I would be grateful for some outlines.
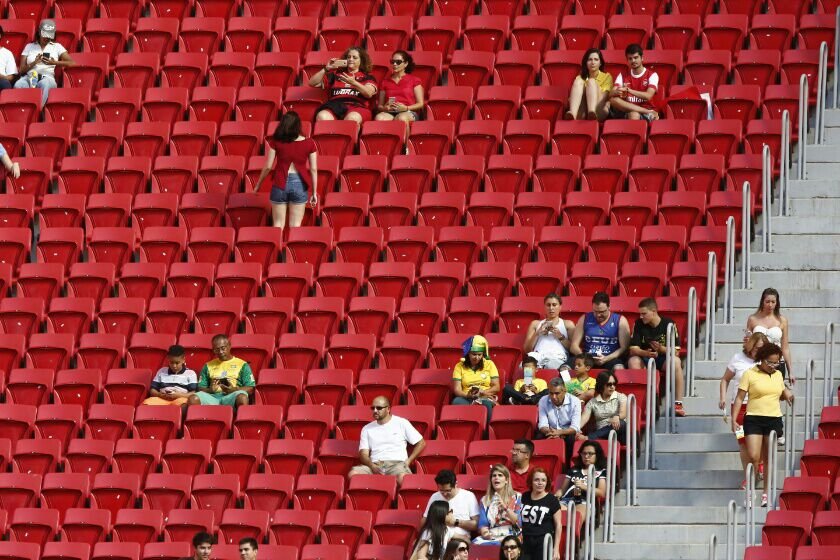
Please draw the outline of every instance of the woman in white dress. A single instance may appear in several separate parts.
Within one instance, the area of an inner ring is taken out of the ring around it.
[[[549,293],[544,299],[546,314],[545,319],[532,321],[529,327],[524,345],[524,354],[529,355],[537,359],[539,369],[557,369],[568,364],[570,343],[575,327],[574,322],[560,318],[562,301],[559,295],[555,293]]]
[[[783,360],[779,367],[780,371],[789,378],[790,384],[795,384],[795,379],[789,346],[788,320],[781,313],[781,307],[779,293],[773,288],[767,288],[762,293],[759,306],[756,312],[749,316],[746,327],[745,338],[755,333],[761,333],[765,335],[770,343],[780,346],[783,354]]]

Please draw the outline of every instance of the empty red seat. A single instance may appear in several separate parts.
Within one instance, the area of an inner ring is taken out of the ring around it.
[[[94,478],[91,490],[91,502],[99,509],[108,510],[114,517],[119,509],[128,508],[134,504],[134,500],[140,495],[140,476],[136,474],[122,473],[118,474],[104,473],[99,473]]]
[[[113,441],[126,437],[130,434],[134,415],[134,407],[130,405],[118,404],[94,404],[88,412],[88,417],[85,426],[85,437],[92,439],[99,439]]]
[[[330,475],[318,474],[314,475],[304,474],[298,478],[294,499],[296,507],[303,510],[317,511],[322,516],[326,515],[327,510],[335,508],[339,501],[343,499],[345,490],[344,478],[339,475]]]
[[[605,22],[603,16],[593,15],[566,15],[562,19],[558,34],[559,40],[568,50],[585,50],[591,48],[597,47],[605,31]]]
[[[492,465],[500,463],[504,464],[510,454],[510,450],[513,445],[513,440],[507,439],[496,439],[484,441],[472,441],[469,445],[468,451],[466,459],[467,471],[470,474],[484,474]]]
[[[598,225],[604,225],[609,214],[611,198],[610,193],[606,192],[571,192],[567,195],[563,211],[563,220],[565,224],[575,226],[582,226],[589,230]]]
[[[613,263],[590,263],[577,263],[572,266],[569,281],[569,286],[570,292],[574,292],[574,295],[585,296],[590,296],[599,291],[611,292],[617,281],[617,266]]]
[[[186,474],[193,476],[205,472],[211,456],[213,443],[209,440],[187,439],[171,439],[166,443],[162,457],[163,473],[168,474]]]
[[[265,456],[266,473],[275,474],[289,474],[296,478],[301,474],[309,472],[309,467],[314,459],[314,444],[311,440],[285,439],[283,440],[270,440]]]
[[[184,509],[175,509],[171,511],[164,528],[164,533],[166,541],[171,542],[188,542],[192,535],[199,531],[212,532],[215,530],[215,520],[213,511],[206,510]]]
[[[777,510],[768,512],[767,519],[762,530],[762,544],[768,546],[786,546],[794,550],[800,545],[806,543],[812,527],[813,517],[810,512]]]
[[[163,530],[164,520],[162,512],[153,510],[120,509],[116,514],[113,527],[114,541],[122,543],[136,543],[144,546],[149,543],[157,541]]]
[[[192,488],[192,477],[184,474],[164,474],[150,473],[145,482],[142,495],[143,507],[160,511],[166,521],[171,510],[185,507]]]

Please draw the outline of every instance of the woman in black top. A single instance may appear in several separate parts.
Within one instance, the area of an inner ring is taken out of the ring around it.
[[[575,504],[576,511],[579,518],[583,519],[586,514],[587,472],[589,465],[594,465],[595,487],[596,498],[604,499],[606,495],[606,457],[600,445],[593,441],[587,441],[580,448],[578,456],[574,462],[574,467],[567,472],[566,479],[556,494],[564,506],[570,502]]]
[[[521,521],[524,556],[529,560],[561,560],[560,548],[563,533],[562,522],[562,507],[557,497],[550,493],[550,484],[547,472],[541,468],[537,467],[532,470],[528,479],[530,491],[525,493],[522,497],[522,506]],[[553,552],[550,557],[544,557],[543,553],[544,549],[545,536],[550,534],[554,537]]]

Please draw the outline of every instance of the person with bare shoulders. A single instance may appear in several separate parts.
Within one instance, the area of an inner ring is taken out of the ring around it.
[[[783,359],[778,368],[788,379],[791,384],[796,384],[790,352],[788,326],[788,319],[781,314],[781,306],[779,292],[773,288],[767,288],[762,292],[759,306],[756,312],[749,316],[746,327],[745,340],[754,333],[760,332],[766,336],[771,344],[781,347]]]
[[[604,292],[596,292],[592,299],[593,311],[585,314],[577,321],[571,340],[570,349],[573,355],[585,353],[592,355],[596,367],[611,370],[624,368],[622,360],[629,347],[631,337],[629,324],[626,318],[616,313],[611,312],[609,295]]]
[[[555,293],[549,293],[544,299],[546,318],[532,321],[528,329],[523,350],[525,355],[532,356],[537,360],[539,369],[559,369],[568,364],[570,344],[575,332],[575,325],[571,321],[562,319],[560,315],[562,304],[561,297]]]
[[[613,77],[608,73],[603,71],[604,65],[603,55],[599,49],[591,48],[584,53],[581,64],[581,71],[573,82],[569,97],[569,109],[563,117],[567,120],[574,120],[583,119],[604,121],[608,116],[610,95],[613,88]]]

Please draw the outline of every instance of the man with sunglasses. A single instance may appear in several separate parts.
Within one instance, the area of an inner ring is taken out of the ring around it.
[[[359,449],[359,459],[361,464],[352,468],[347,477],[351,477],[361,474],[381,474],[397,476],[397,485],[401,485],[404,476],[411,473],[410,466],[422,452],[426,444],[421,434],[405,419],[391,414],[391,404],[385,396],[378,396],[373,400],[371,408],[373,420],[362,428]],[[407,451],[407,445],[413,445],[411,455]]]

